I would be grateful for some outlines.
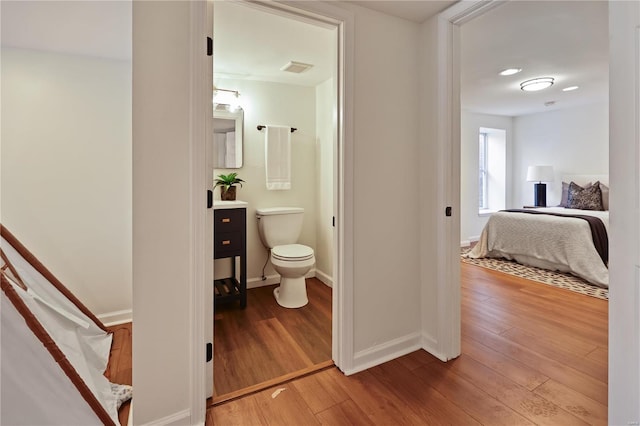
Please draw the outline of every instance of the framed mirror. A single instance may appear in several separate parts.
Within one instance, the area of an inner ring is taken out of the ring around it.
[[[214,118],[214,145],[215,157],[214,168],[232,169],[241,168],[243,164],[243,111],[241,107],[232,108],[228,105],[224,104],[214,104],[213,114]]]

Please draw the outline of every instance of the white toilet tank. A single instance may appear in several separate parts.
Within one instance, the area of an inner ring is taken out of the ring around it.
[[[302,229],[304,209],[297,207],[275,207],[271,208],[258,208],[256,211],[256,216],[258,220],[259,235],[264,246],[268,248],[272,248],[279,245],[292,244],[296,243],[300,235]]]

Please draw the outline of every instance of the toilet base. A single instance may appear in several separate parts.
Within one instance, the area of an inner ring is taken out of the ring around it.
[[[281,280],[280,286],[274,289],[273,293],[276,300],[279,305],[286,308],[299,308],[305,306],[308,302],[305,279],[304,277],[294,278],[288,278],[282,277]]]

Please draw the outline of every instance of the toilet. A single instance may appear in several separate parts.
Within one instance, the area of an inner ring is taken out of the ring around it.
[[[275,207],[273,208],[258,208],[256,214],[260,238],[264,246],[270,249],[270,260],[275,270],[281,277],[280,286],[274,290],[274,297],[279,305],[288,308],[297,308],[305,306],[308,302],[305,279],[305,275],[315,264],[314,250],[307,246],[296,243],[299,237],[302,228],[304,209],[296,207]]]

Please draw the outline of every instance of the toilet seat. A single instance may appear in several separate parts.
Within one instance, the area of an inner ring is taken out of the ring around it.
[[[288,244],[274,247],[271,250],[271,254],[272,258],[277,260],[284,261],[302,261],[311,259],[314,257],[314,253],[313,249],[307,246],[299,244]]]

